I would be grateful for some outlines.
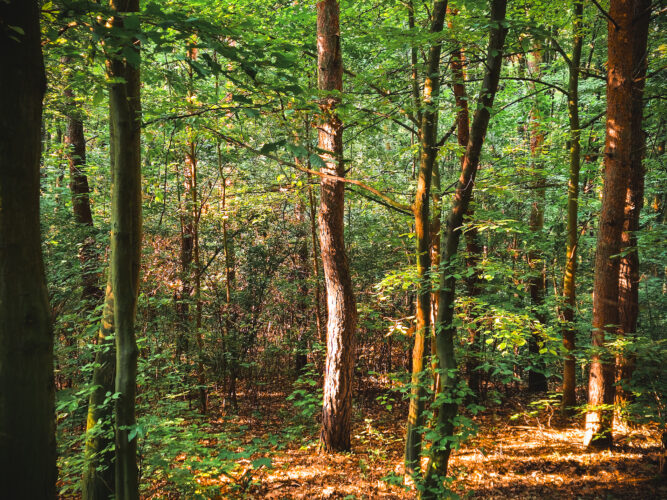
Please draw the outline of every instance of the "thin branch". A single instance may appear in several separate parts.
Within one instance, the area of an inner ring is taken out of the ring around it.
[[[394,208],[400,211],[412,213],[412,207],[398,202],[389,197],[380,191],[357,180],[337,176],[310,169],[298,164],[284,160],[277,156],[269,153],[264,153],[239,140],[221,133],[215,129],[205,126],[203,127],[212,132],[230,144],[241,147],[253,153],[258,156],[262,156],[294,169],[317,176],[323,179],[328,179],[355,185],[375,195]]]
[[[605,17],[615,26],[616,30],[619,30],[620,28],[618,24],[616,22],[602,7],[597,1],[598,0],[591,0],[592,2],[604,16]]]

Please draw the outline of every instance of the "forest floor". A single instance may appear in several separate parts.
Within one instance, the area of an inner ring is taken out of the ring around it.
[[[450,472],[455,478],[451,487],[460,497],[492,499],[630,499],[643,500],[667,498],[667,483],[659,481],[657,474],[660,449],[656,433],[643,429],[628,430],[625,434],[617,434],[614,450],[595,453],[586,452],[582,445],[583,434],[582,425],[564,422],[553,407],[547,407],[538,412],[525,411],[529,403],[524,394],[504,400],[502,406],[491,407],[474,418],[479,432],[452,455]],[[400,486],[406,405],[399,402],[389,410],[379,402],[382,391],[357,392],[353,425],[352,452],[325,456],[317,450],[317,426],[285,428],[285,416],[297,413],[284,393],[265,391],[255,393],[252,404],[243,404],[234,418],[218,417],[208,417],[209,433],[214,434],[217,428],[228,434],[234,425],[245,443],[263,443],[262,451],[236,461],[237,467],[232,473],[218,475],[202,474],[195,480],[204,488],[198,492],[205,498],[280,498],[313,499],[327,498],[392,499],[415,498],[414,494]],[[146,498],[193,498],[177,491],[169,482],[153,480],[151,489],[143,492]],[[201,442],[206,446],[220,446],[219,442],[212,440]],[[212,399],[212,414],[218,400]],[[263,461],[270,467],[256,466]],[[196,470],[188,466],[191,473],[197,475]]]

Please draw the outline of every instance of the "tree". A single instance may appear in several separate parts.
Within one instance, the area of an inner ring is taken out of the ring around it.
[[[350,436],[354,341],[354,336],[357,314],[344,241],[344,183],[332,177],[323,177],[321,181],[321,194],[319,219],[320,243],[328,304],[327,343],[321,440],[325,451],[345,451],[350,449]],[[320,102],[321,118],[318,147],[324,151],[322,172],[330,176],[345,177],[345,170],[343,159],[343,126],[336,112],[342,90],[342,76],[343,72],[339,22],[339,5],[337,0],[321,0],[317,4],[318,87],[324,94]]]
[[[651,12],[651,3],[647,0],[638,0],[633,16],[632,69],[633,73],[631,111],[630,175],[625,197],[624,217],[619,274],[619,334],[628,340],[636,334],[639,309],[639,284],[640,274],[637,232],[640,228],[639,217],[643,206],[644,192],[644,169],[643,162],[646,146],[646,135],[642,127],[644,106],[644,91],[647,68],[647,51],[648,29]],[[617,356],[616,388],[615,401],[620,409],[631,400],[631,392],[624,387],[631,379],[635,363],[634,356],[622,353]]]
[[[633,74],[635,66],[634,49],[640,35],[638,25],[644,32],[648,27],[648,22],[635,24],[635,16],[641,13],[641,3],[634,0],[611,0],[608,27],[607,117],[604,163],[605,179],[602,206],[598,229],[594,284],[592,338],[594,350],[592,355],[589,378],[589,410],[586,415],[584,446],[598,448],[610,447],[612,443],[612,414],[606,406],[614,403],[614,361],[605,348],[605,342],[620,332],[619,297],[619,278],[620,260],[618,256],[622,248],[626,195],[630,195],[630,203],[634,205],[637,188],[628,184],[632,171],[634,124],[638,121],[641,126],[641,118],[633,120]],[[628,220],[632,219],[633,215],[628,214]]]
[[[420,142],[418,184],[412,209],[415,217],[415,231],[417,250],[417,271],[419,279],[416,308],[415,341],[412,356],[412,387],[408,418],[405,454],[406,474],[414,474],[419,462],[421,451],[421,438],[425,397],[425,382],[422,377],[429,351],[430,342],[425,341],[430,333],[431,298],[430,269],[431,260],[430,249],[431,242],[429,212],[431,182],[433,175],[433,169],[437,154],[438,110],[438,100],[440,89],[440,59],[442,44],[441,40],[430,46],[424,80],[423,93],[420,103],[418,88],[416,96]],[[429,33],[433,34],[442,32],[447,8],[447,1],[434,1]]]
[[[51,318],[41,250],[39,200],[40,192],[40,155],[42,100],[46,83],[41,49],[38,2],[13,0],[0,3],[0,69],[0,232],[0,451],[0,480],[3,497],[19,499],[41,499],[56,498],[56,453],[54,407],[53,344]]]
[[[122,500],[138,499],[138,472],[136,460],[136,429],[135,405],[137,360],[138,353],[135,336],[134,323],[138,293],[141,250],[142,226],[141,155],[140,82],[138,42],[125,29],[125,16],[139,11],[139,0],[112,0],[111,6],[114,11],[113,26],[119,34],[116,46],[109,63],[111,82],[109,99],[115,143],[112,149],[114,156],[112,207],[111,268],[112,289],[114,298],[114,321],[116,337],[116,391],[118,395],[115,412],[116,436],[116,497]]]
[[[456,328],[453,323],[454,313],[456,279],[452,270],[453,261],[457,253],[463,221],[469,205],[479,164],[481,151],[486,135],[490,118],[490,113],[498,86],[502,62],[502,54],[507,30],[505,19],[507,0],[491,0],[490,30],[485,73],[472,124],[460,176],[442,236],[441,253],[441,268],[439,284],[440,301],[436,322],[436,348],[441,381],[441,391],[436,397],[436,402],[440,401],[437,420],[437,430],[440,440],[432,446],[429,466],[426,472],[426,492],[423,496],[430,498],[438,489],[438,483],[446,476],[457,407],[453,391],[457,384],[456,363],[454,356],[454,337]]]
[[[567,62],[569,74],[568,85],[568,114],[570,131],[568,196],[567,203],[567,233],[566,258],[563,282],[563,322],[562,331],[564,348],[567,352],[564,361],[563,368],[562,409],[565,414],[572,414],[571,408],[576,404],[576,386],[575,359],[572,352],[575,348],[575,341],[576,331],[573,324],[575,316],[576,296],[577,257],[579,236],[578,219],[579,193],[579,178],[581,159],[581,137],[579,113],[579,79],[583,39],[582,27],[583,5],[583,0],[574,0],[574,36],[572,54]]]

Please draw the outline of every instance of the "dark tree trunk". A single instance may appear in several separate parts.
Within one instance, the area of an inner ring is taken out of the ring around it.
[[[354,334],[357,316],[356,307],[344,242],[344,183],[324,176],[321,181],[321,195],[319,219],[320,231],[320,242],[328,302],[327,345],[321,439],[323,448],[329,452],[350,450],[351,409],[354,348]],[[343,156],[342,124],[335,111],[341,100],[336,94],[342,92],[342,75],[343,71],[340,38],[338,0],[322,0],[317,3],[318,84],[320,91],[335,93],[322,98],[320,105],[322,115],[319,127],[319,148],[328,152],[321,156],[326,165],[322,169],[322,173],[341,177],[345,175]]]
[[[644,173],[643,160],[646,144],[646,136],[642,129],[643,113],[643,98],[647,66],[647,42],[650,13],[650,0],[638,0],[633,17],[633,76],[631,114],[630,177],[625,197],[624,220],[621,244],[623,255],[620,260],[619,277],[619,334],[626,337],[636,334],[639,308],[638,300],[639,284],[639,259],[636,234],[639,229],[639,216],[643,207],[644,189]],[[616,402],[620,409],[631,401],[631,392],[624,387],[631,378],[634,370],[635,360],[633,355],[619,354],[617,358],[616,387]]]
[[[575,359],[572,353],[575,347],[576,330],[574,324],[576,304],[576,277],[577,271],[578,227],[579,179],[580,167],[580,140],[579,97],[578,93],[580,66],[583,41],[582,27],[583,5],[583,0],[574,0],[574,39],[572,53],[569,64],[568,101],[568,107],[570,134],[570,163],[568,189],[567,216],[567,240],[565,269],[563,283],[563,324],[562,329],[563,345],[567,353],[564,360],[563,379],[562,412],[567,415],[572,415],[572,408],[576,403],[576,372]]]
[[[45,89],[45,78],[40,41],[39,2],[25,0],[11,0],[0,3],[0,112],[0,447],[0,488],[4,499],[54,499],[56,495],[56,458],[53,363],[53,335],[41,248],[39,208],[42,99]]]
[[[115,410],[116,436],[116,498],[120,500],[138,500],[137,438],[129,439],[129,433],[136,424],[135,407],[137,363],[138,353],[134,325],[139,284],[142,229],[141,153],[140,142],[141,138],[140,73],[139,68],[122,58],[120,50],[110,60],[110,75],[113,79],[110,89],[110,105],[115,141],[113,149],[114,158],[112,206],[111,262],[112,289],[114,297],[114,321],[116,337],[116,391],[119,395]],[[139,12],[139,0],[112,0],[111,5],[115,13],[113,20],[114,26],[123,26],[123,13]],[[122,40],[116,48],[125,51],[138,51],[135,58],[139,59],[138,42]]]
[[[415,340],[412,357],[412,385],[407,427],[405,458],[406,474],[413,475],[419,465],[422,445],[423,417],[426,392],[426,381],[423,376],[430,347],[430,327],[431,301],[430,264],[431,264],[429,214],[430,192],[434,164],[437,154],[438,113],[437,108],[440,89],[440,59],[442,43],[438,42],[430,46],[421,102],[417,103],[421,118],[419,125],[420,152],[417,190],[413,207],[417,248],[417,267],[419,282],[416,305]],[[447,1],[434,1],[429,33],[439,33],[443,30]]]
[[[491,24],[486,68],[476,112],[474,116],[461,172],[443,236],[443,242],[441,247],[440,304],[436,321],[436,343],[438,360],[442,378],[441,391],[451,398],[456,397],[451,393],[457,384],[456,365],[454,354],[454,340],[455,328],[453,324],[456,280],[453,276],[451,266],[458,249],[463,220],[469,205],[482,149],[499,80],[502,63],[502,52],[507,29],[504,26],[507,0],[491,0]],[[435,492],[440,490],[441,483],[447,474],[448,462],[451,449],[449,440],[434,447],[426,474],[424,498],[435,498]],[[443,403],[438,410],[437,429],[440,439],[453,435],[457,404],[453,402]]]
[[[606,137],[604,161],[605,171],[604,191],[597,239],[593,304],[592,341],[595,350],[592,356],[589,378],[588,404],[592,407],[586,416],[585,446],[603,448],[612,446],[612,415],[610,411],[600,409],[600,405],[611,405],[614,401],[614,360],[605,347],[605,342],[618,334],[619,316],[619,269],[620,259],[614,258],[621,250],[625,200],[630,173],[632,136],[632,98],[633,52],[632,22],[638,2],[631,0],[611,0],[609,14],[616,24],[608,22],[608,60]]]

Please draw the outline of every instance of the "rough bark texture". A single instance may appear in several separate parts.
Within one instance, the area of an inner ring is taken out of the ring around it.
[[[440,304],[436,321],[436,344],[441,380],[443,402],[438,411],[437,430],[441,438],[451,437],[454,432],[454,421],[457,410],[457,404],[453,399],[452,389],[457,385],[456,364],[454,356],[454,339],[455,329],[453,322],[456,283],[451,271],[452,261],[457,252],[463,220],[469,205],[482,149],[499,80],[502,63],[502,51],[507,30],[504,26],[507,0],[491,0],[491,24],[486,69],[478,102],[472,125],[460,176],[443,235],[443,242],[441,247]],[[437,498],[437,493],[447,472],[451,440],[434,444],[430,462],[426,474],[426,489],[422,497],[427,498]]]
[[[631,131],[632,109],[632,72],[633,68],[632,23],[637,2],[633,0],[611,0],[609,13],[618,26],[608,22],[608,59],[606,136],[604,162],[605,171],[604,191],[597,239],[593,304],[592,338],[595,351],[592,356],[590,369],[588,402],[592,409],[587,413],[584,445],[600,448],[609,447],[612,443],[612,412],[600,410],[600,405],[611,405],[614,401],[614,361],[604,347],[605,342],[612,339],[618,331],[619,319],[618,306],[619,302],[618,285],[620,259],[616,257],[621,249],[621,238],[624,220],[624,205],[630,171],[632,135]]]
[[[568,189],[567,216],[567,234],[566,259],[563,283],[563,324],[562,331],[564,348],[567,352],[564,360],[562,398],[562,409],[564,414],[571,415],[576,402],[576,372],[575,359],[572,352],[575,348],[575,339],[576,331],[574,325],[576,302],[576,284],[577,262],[578,230],[579,175],[580,171],[580,138],[579,99],[578,93],[580,66],[583,41],[582,28],[583,0],[574,0],[574,41],[569,66],[568,97],[568,109],[570,133],[570,159]]]
[[[116,391],[119,395],[115,411],[116,435],[116,498],[120,500],[138,500],[138,475],[136,451],[136,438],[129,440],[128,435],[136,423],[135,411],[137,352],[134,324],[139,283],[142,226],[141,211],[140,89],[140,71],[117,53],[110,61],[111,77],[117,79],[110,87],[110,104],[115,140],[114,151],[114,171],[112,203],[111,265],[112,287],[114,298],[114,320],[116,335]],[[113,24],[122,26],[122,13],[138,12],[139,0],[112,0],[111,5],[115,13]],[[138,42],[135,42],[124,50],[138,50]]]
[[[53,336],[41,248],[39,212],[39,179],[42,102],[45,86],[40,37],[38,1],[12,0],[0,3],[0,84],[0,485],[1,497],[11,499],[50,499],[56,496],[56,459],[53,362]]]
[[[440,88],[440,57],[443,43],[437,42],[430,46],[424,82],[421,108],[421,121],[419,125],[420,147],[420,157],[417,189],[413,206],[415,221],[415,232],[417,247],[417,268],[419,280],[416,307],[415,341],[412,356],[412,386],[407,428],[405,455],[405,466],[406,474],[414,474],[419,465],[422,443],[421,437],[426,389],[423,376],[430,345],[427,339],[430,335],[431,292],[430,273],[430,225],[429,214],[430,192],[434,164],[437,153],[438,110],[437,105]],[[443,30],[447,1],[434,1],[429,33],[439,33]]]
[[[328,303],[327,342],[321,439],[322,447],[329,452],[350,450],[350,441],[354,339],[357,314],[344,242],[344,183],[324,177],[321,181],[321,194],[319,220],[320,230],[320,242]],[[328,152],[321,156],[326,165],[321,169],[325,173],[341,177],[345,175],[343,156],[342,124],[335,110],[341,99],[336,94],[342,92],[342,75],[343,71],[339,27],[339,3],[335,0],[321,0],[317,6],[318,88],[328,94],[319,102],[322,115],[319,127],[319,148]]]
[[[624,222],[621,242],[623,255],[620,260],[619,277],[619,334],[623,336],[631,336],[636,333],[639,308],[638,300],[639,284],[639,259],[636,233],[639,229],[639,216],[643,207],[644,189],[644,171],[643,160],[647,137],[642,129],[643,113],[643,98],[647,66],[647,42],[650,13],[650,0],[637,0],[637,5],[634,12],[632,29],[633,71],[631,114],[630,177],[625,197]],[[617,356],[616,389],[615,401],[621,408],[631,400],[631,393],[623,387],[631,377],[634,369],[634,356],[621,354]]]

